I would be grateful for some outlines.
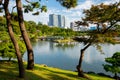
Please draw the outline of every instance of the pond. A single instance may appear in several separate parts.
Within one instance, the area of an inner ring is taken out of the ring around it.
[[[80,49],[84,48],[82,43],[73,43],[70,45],[58,44],[53,42],[47,41],[39,41],[35,43],[33,43],[33,47],[34,53],[35,63],[40,64],[46,64],[48,66],[55,67],[68,70],[76,71],[76,66],[78,63],[79,58],[80,54]],[[94,46],[90,46],[85,52],[84,59],[82,65],[82,69],[86,72],[91,71],[97,73],[104,73],[109,75],[111,73],[105,72],[105,70],[104,70],[102,65],[106,62],[103,60],[107,57],[111,57],[113,54],[114,53],[120,51],[119,46],[120,48],[120,44],[114,44],[116,45],[108,44],[102,44],[101,47],[102,45],[102,49],[104,53],[105,54],[101,54]],[[27,60],[27,52],[25,52],[24,59],[26,62]]]

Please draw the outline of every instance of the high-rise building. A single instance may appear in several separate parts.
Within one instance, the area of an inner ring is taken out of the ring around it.
[[[65,16],[60,15],[50,14],[49,17],[49,26],[54,26],[62,28],[65,28],[66,24],[65,20]]]
[[[58,25],[59,27],[64,28],[65,26],[65,16],[59,15],[58,16],[58,22],[59,20]]]
[[[58,26],[58,16],[54,14],[50,14],[49,17],[49,26]]]

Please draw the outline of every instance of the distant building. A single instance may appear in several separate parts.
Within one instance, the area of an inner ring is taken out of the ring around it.
[[[66,23],[65,20],[65,16],[59,15],[58,16],[58,26],[62,28],[64,28]]]
[[[74,31],[86,31],[90,29],[86,26],[77,26],[76,27],[75,22],[71,22],[70,24],[70,28]]]
[[[58,16],[54,14],[50,14],[49,17],[49,26],[58,26]]]
[[[70,24],[70,29],[73,29],[75,25],[74,21],[73,23],[72,21]]]
[[[78,28],[80,27],[75,27],[75,24],[76,23],[72,22],[70,24],[70,29],[72,29],[74,31],[78,31]]]
[[[48,25],[50,26],[54,26],[62,28],[65,28],[66,24],[66,21],[65,16],[60,15],[50,14],[49,17],[49,24]]]
[[[96,30],[97,29],[96,26],[92,26],[92,28],[91,26],[89,30]]]

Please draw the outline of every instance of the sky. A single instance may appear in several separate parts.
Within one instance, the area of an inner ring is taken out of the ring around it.
[[[78,4],[75,8],[67,9],[63,7],[59,4],[59,2],[54,1],[56,0],[46,0],[48,1],[44,0],[41,0],[41,5],[46,5],[48,10],[45,14],[45,12],[41,13],[39,13],[41,14],[37,16],[33,16],[29,14],[28,16],[28,14],[24,14],[25,21],[26,20],[32,20],[36,22],[42,22],[43,24],[47,24],[49,20],[49,14],[54,14],[58,15],[58,14],[63,15],[66,17],[68,24],[69,27],[69,23],[72,22],[79,20],[81,20],[81,16],[82,17],[85,15],[82,13],[84,9],[88,9],[92,6],[90,5],[96,5],[102,3],[107,4],[114,3],[120,1],[120,0],[78,0]]]
[[[82,19],[80,18],[84,16],[84,14],[82,13],[84,9],[88,9],[92,6],[90,5],[96,5],[101,3],[108,4],[112,3],[119,2],[120,0],[78,0],[78,4],[75,8],[67,9],[63,7],[59,4],[60,3],[55,0],[41,0],[41,5],[45,5],[47,6],[47,10],[49,11],[45,12],[47,13],[43,12],[36,16],[33,16],[32,13],[26,14],[24,14],[24,19],[28,21],[31,21],[29,20],[36,22],[36,23],[41,22],[44,24],[47,24],[49,20],[49,14],[63,15],[66,17],[68,24],[69,27],[69,23],[72,22],[77,21]],[[10,4],[10,6],[14,6],[15,5],[12,1]],[[34,1],[38,1],[36,0],[31,0]]]

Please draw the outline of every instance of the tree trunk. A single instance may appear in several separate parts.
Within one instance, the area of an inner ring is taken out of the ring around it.
[[[84,55],[84,51],[86,50],[81,49],[81,54],[79,60],[79,62],[76,68],[77,68],[78,72],[78,76],[80,77],[84,77],[82,76],[84,75],[81,67],[82,67],[82,63]]]
[[[78,76],[80,77],[84,77],[90,79],[85,75],[84,74],[81,67],[82,67],[82,63],[84,55],[84,51],[91,45],[91,41],[90,43],[86,45],[83,49],[82,48],[80,52],[81,54],[79,60],[79,62],[77,66],[76,67],[78,71]]]
[[[9,0],[4,0],[4,7],[6,18],[8,30],[11,40],[13,43],[16,53],[17,59],[18,59],[19,71],[19,76],[20,78],[24,78],[25,76],[25,70],[23,64],[22,58],[19,48],[17,41],[14,36],[14,35],[11,24],[11,16],[8,9]]]
[[[12,57],[9,57],[8,62],[10,62]]]
[[[33,70],[34,66],[34,56],[32,46],[29,38],[25,27],[23,16],[22,5],[21,0],[16,0],[17,9],[18,17],[19,24],[22,35],[23,38],[28,52],[28,60],[27,69],[32,70]]]
[[[118,73],[115,73],[114,78],[117,80],[119,80],[117,74]]]

